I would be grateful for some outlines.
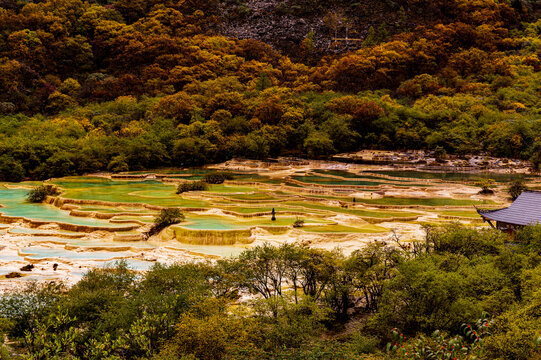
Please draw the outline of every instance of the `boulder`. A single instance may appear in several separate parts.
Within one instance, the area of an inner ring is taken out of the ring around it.
[[[26,265],[20,268],[20,271],[33,271],[31,270],[35,267],[34,266],[33,264],[29,264],[27,265]]]
[[[6,278],[19,278],[23,276],[20,273],[16,272],[11,272],[5,275]]]

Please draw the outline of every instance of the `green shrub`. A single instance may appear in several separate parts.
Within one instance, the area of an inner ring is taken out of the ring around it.
[[[154,220],[154,224],[151,228],[149,232],[149,237],[159,232],[168,226],[182,222],[186,218],[182,212],[179,208],[165,208],[160,211],[160,213]]]
[[[499,231],[490,229],[476,230],[478,229],[468,228],[458,224],[447,225],[449,226],[435,227],[427,227],[427,241],[433,248],[436,253],[445,253],[460,254],[469,258],[482,255],[494,255],[499,254],[506,238],[506,235]]]
[[[494,319],[494,329],[492,329],[492,335],[486,339],[485,345],[487,352],[487,358],[491,359],[522,360],[537,359],[541,358],[541,346],[535,343],[537,338],[541,333],[541,292],[539,290],[528,303],[516,307]]]
[[[37,203],[43,202],[48,196],[57,196],[60,192],[56,186],[48,184],[46,184],[36,187],[29,191],[26,198],[28,202]]]
[[[496,180],[490,179],[480,179],[475,182],[475,186],[477,186],[481,188],[480,194],[492,194],[495,192],[491,189],[494,187],[495,181]]]
[[[115,173],[127,171],[129,170],[129,167],[127,163],[127,158],[124,156],[120,155],[112,158],[107,167],[107,170]]]
[[[188,182],[187,180],[187,182],[183,182],[178,185],[176,193],[179,194],[186,192],[193,191],[203,191],[207,190],[208,186],[206,182],[202,181],[192,181]]]
[[[525,182],[523,178],[519,178],[519,179],[514,180],[509,186],[507,190],[512,199],[512,200],[516,200],[521,193],[528,188],[525,186]]]
[[[352,352],[347,344],[342,343],[338,341],[329,341],[317,340],[306,343],[300,348],[281,348],[270,351],[266,351],[262,348],[250,347],[237,348],[233,351],[229,353],[227,358],[231,360],[273,360],[277,359],[298,360],[384,360],[384,358],[376,355],[368,357],[360,357]]]
[[[541,225],[535,225],[533,226],[527,226],[522,228],[515,234],[514,241],[522,245],[526,251],[530,251],[536,253],[541,253]]]
[[[211,184],[221,184],[226,180],[232,180],[234,176],[230,173],[224,172],[217,172],[215,173],[211,173],[207,174],[203,177],[203,181],[206,183]]]
[[[21,163],[10,156],[6,155],[2,155],[0,158],[0,181],[19,182],[25,177],[25,170]]]
[[[226,309],[223,302],[217,299],[210,299],[205,302],[196,304],[191,311],[181,315],[176,326],[177,333],[165,347],[158,359],[178,359],[184,356],[194,355],[196,359],[206,360],[223,359],[230,349],[236,345],[252,343],[256,342],[260,343],[262,334],[255,319],[233,316],[226,313]]]
[[[372,336],[367,336],[357,331],[352,337],[349,344],[351,351],[357,354],[367,354],[374,353],[377,349],[379,341],[378,339]]]
[[[514,298],[510,282],[507,276],[495,266],[491,257],[468,260],[464,257],[451,254],[438,255],[432,254],[401,264],[398,268],[399,273],[385,285],[383,296],[379,303],[376,316],[369,321],[383,336],[384,328],[397,327],[403,329],[405,333],[412,334],[419,331],[430,332],[438,329],[443,330],[456,331],[463,322],[472,322],[479,317],[483,310],[494,310],[501,311],[513,304]],[[485,263],[480,259],[486,259]]]

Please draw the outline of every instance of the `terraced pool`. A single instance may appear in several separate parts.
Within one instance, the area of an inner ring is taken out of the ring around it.
[[[397,205],[401,206],[406,205],[435,206],[462,206],[485,205],[492,205],[496,204],[494,201],[488,200],[456,199],[457,198],[409,198],[387,197],[376,199],[360,199],[356,201],[367,204],[388,205]]]
[[[164,183],[155,180],[133,181],[119,181],[102,178],[63,178],[63,179],[51,181],[66,191],[61,196],[72,199],[91,200],[126,203],[144,203],[161,206],[190,207],[209,207],[208,202],[201,200],[196,200],[184,199],[176,194],[176,186]]]
[[[359,180],[339,180],[341,179],[319,176],[293,176],[292,179],[306,183],[312,184],[331,185],[339,185],[362,186],[376,186],[388,184],[388,182],[381,181]]]
[[[379,171],[377,170],[370,172],[401,178],[411,178],[418,179],[437,180],[460,181],[469,182],[481,179],[492,179],[500,183],[510,182],[518,178],[525,178],[526,180],[532,178],[532,176],[520,174],[506,174],[490,172],[437,172],[417,171],[383,170]]]
[[[125,227],[127,224],[117,224],[111,223],[105,220],[90,218],[83,218],[70,216],[68,211],[61,210],[51,205],[29,203],[25,201],[28,190],[24,189],[9,189],[5,187],[0,187],[0,202],[4,207],[0,208],[0,212],[7,216],[20,217],[24,217],[30,219],[51,222],[59,222],[76,225],[81,225],[107,227],[113,228],[118,227]]]
[[[360,216],[363,217],[384,218],[403,217],[409,217],[421,215],[419,213],[404,211],[382,210],[383,211],[357,209],[351,208],[346,208],[326,205],[318,203],[304,202],[289,202],[286,204],[308,208],[309,209],[324,210],[329,212],[342,213]]]
[[[290,226],[300,217],[288,216],[277,216],[276,220],[272,221],[270,216],[261,217],[257,217],[247,220],[245,219],[241,220],[231,217],[214,216],[204,215],[199,216],[195,215],[188,215],[186,219],[186,223],[181,223],[180,226],[190,229],[199,230],[231,230],[248,229],[255,226]],[[315,223],[330,223],[330,221],[322,219],[302,216],[301,218],[306,222]]]
[[[234,171],[234,182],[208,186],[207,191],[176,194],[176,181],[198,179],[215,169],[165,169],[152,180],[131,179],[123,180],[111,179],[99,176],[69,177],[49,181],[61,188],[64,199],[87,200],[75,205],[78,211],[104,214],[112,220],[70,216],[70,212],[48,205],[26,203],[25,199],[28,189],[0,186],[0,211],[6,215],[22,217],[49,222],[116,228],[125,227],[127,223],[114,223],[120,221],[142,225],[139,229],[120,234],[95,232],[90,234],[64,230],[48,225],[33,229],[21,224],[6,224],[6,235],[0,237],[0,249],[6,244],[12,248],[7,252],[0,251],[0,263],[24,263],[25,258],[37,263],[44,259],[59,259],[65,264],[84,264],[82,269],[74,265],[70,271],[73,276],[81,276],[91,266],[110,267],[122,258],[133,270],[148,270],[155,262],[141,259],[167,261],[199,257],[237,256],[254,243],[292,241],[305,241],[330,248],[338,245],[354,247],[362,246],[366,239],[386,238],[392,229],[399,231],[406,229],[401,235],[409,239],[420,234],[421,221],[450,222],[457,219],[479,225],[477,214],[472,205],[494,205],[507,200],[494,196],[485,201],[479,199],[476,189],[433,181],[437,179],[470,181],[480,178],[479,174],[457,174],[410,171],[353,171],[310,168],[305,165],[278,168],[274,172],[269,169],[262,171]],[[182,208],[186,220],[145,241],[141,240],[141,232],[149,229],[160,209],[141,204]],[[486,174],[498,181],[506,181],[516,177],[511,175]],[[42,275],[49,279],[58,277],[47,264]],[[304,226],[298,229],[292,226],[298,220],[304,220]],[[339,185],[353,185],[361,188],[339,189]],[[22,278],[28,280],[41,276],[33,273]],[[25,182],[24,187],[41,185],[37,182]],[[272,222],[270,212],[276,210],[276,220]],[[299,182],[287,182],[288,176]],[[364,194],[378,197],[364,199]],[[152,174],[151,171],[130,174]],[[391,180],[378,174],[392,176]],[[313,185],[332,185],[327,188]],[[401,209],[409,205],[413,209]],[[2,237],[10,242],[2,243]]]
[[[88,251],[80,252],[68,250],[61,248],[53,248],[38,246],[31,246],[20,249],[20,252],[25,258],[37,260],[42,259],[55,258],[59,258],[71,260],[110,260],[118,258],[128,257],[134,255],[127,252],[103,251]]]

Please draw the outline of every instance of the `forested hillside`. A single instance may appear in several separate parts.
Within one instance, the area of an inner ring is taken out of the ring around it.
[[[186,166],[222,161],[234,156],[257,158],[287,154],[316,157],[363,148],[400,149],[437,149],[459,154],[487,152],[493,155],[541,160],[541,147],[539,114],[541,21],[537,21],[535,3],[491,0],[393,0],[356,3],[345,1],[291,0],[286,2],[194,0],[108,1],[50,0],[38,2],[2,0],[0,12],[0,173],[4,180],[43,178],[102,170],[119,171],[164,166]],[[363,40],[334,46],[332,38],[344,38],[346,29],[352,37]],[[273,38],[269,45],[254,39],[226,37],[235,34],[240,37]],[[292,35],[281,42],[280,32]],[[354,51],[340,52],[354,46]]]

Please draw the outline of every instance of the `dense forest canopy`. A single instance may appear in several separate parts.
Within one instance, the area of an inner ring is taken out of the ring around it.
[[[336,54],[323,52],[315,38],[330,38],[344,31],[344,10],[348,15],[353,32],[365,15],[354,2],[287,1],[288,16],[309,17],[315,12],[327,19],[320,33],[308,32],[295,46],[280,49],[253,39],[242,40],[222,35],[225,25],[242,18],[247,2],[191,1],[110,1],[50,0],[37,2],[4,0],[0,4],[0,167],[3,180],[17,181],[26,178],[44,178],[102,170],[119,171],[164,166],[188,166],[220,161],[236,156],[259,158],[287,154],[315,157],[365,148],[397,149],[442,148],[447,152],[461,154],[485,152],[498,156],[530,158],[539,164],[541,153],[539,111],[541,22],[536,19],[535,7],[525,1],[397,0],[384,2],[392,23],[370,26],[357,50]],[[433,16],[419,16],[421,8]]]

